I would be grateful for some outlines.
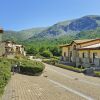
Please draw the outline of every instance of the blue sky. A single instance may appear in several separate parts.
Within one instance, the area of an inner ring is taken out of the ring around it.
[[[0,0],[0,26],[2,26],[5,30],[9,29],[10,30],[19,30],[31,28],[36,27],[44,27],[52,25],[60,21],[62,21],[77,18],[87,15],[100,15],[100,0]]]

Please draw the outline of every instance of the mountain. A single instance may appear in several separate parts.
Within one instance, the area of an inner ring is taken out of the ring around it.
[[[8,39],[16,41],[31,41],[36,40],[36,41],[41,39],[56,38],[67,36],[69,35],[82,38],[82,37],[87,38],[91,35],[93,36],[92,32],[93,33],[95,30],[95,36],[93,37],[98,37],[99,32],[96,32],[96,30],[99,31],[100,25],[100,16],[96,15],[88,15],[90,16],[86,16],[79,18],[75,19],[61,22],[55,24],[49,27],[43,28],[36,28],[28,29],[15,32],[17,31],[5,31],[5,34],[3,35],[3,39],[6,40]]]
[[[100,28],[97,28],[94,30],[83,31],[75,35],[75,38],[78,39],[89,39],[100,38]]]
[[[7,40],[20,41],[28,40],[28,39],[37,34],[46,29],[47,28],[41,27],[39,28],[33,28],[19,31],[14,31],[10,30],[4,31],[3,38],[3,40]]]
[[[53,26],[50,27],[36,35],[35,38],[44,38],[47,37],[45,38],[59,37],[63,35],[75,35],[80,32],[82,31],[93,30],[94,30],[98,27],[100,27],[100,16],[95,16],[91,15],[89,16],[84,16],[84,17],[72,20],[61,22],[58,23],[53,25]]]

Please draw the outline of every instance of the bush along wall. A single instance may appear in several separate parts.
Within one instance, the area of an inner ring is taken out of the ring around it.
[[[81,73],[85,70],[84,69],[71,66],[69,66],[61,64],[55,64],[55,66],[66,69],[80,73]]]
[[[5,87],[9,80],[11,76],[11,71],[10,73],[11,69],[11,63],[6,59],[2,58],[2,60],[0,57],[0,96],[1,96],[3,92]]]
[[[94,76],[96,77],[100,77],[100,71],[94,71]]]
[[[80,73],[84,71],[84,69],[71,66],[69,66],[57,63],[60,61],[56,59],[44,59],[43,62],[48,64],[55,65],[57,67],[63,68],[66,69],[73,71],[78,72]]]

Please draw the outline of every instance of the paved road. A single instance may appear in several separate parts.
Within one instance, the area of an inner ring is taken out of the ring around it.
[[[45,63],[46,67],[42,75],[40,76],[29,76],[18,74],[12,76],[11,80],[7,86],[5,93],[2,100],[100,100],[100,78],[92,77],[83,75],[83,74],[78,73],[70,71],[56,67],[51,65],[46,64]]]

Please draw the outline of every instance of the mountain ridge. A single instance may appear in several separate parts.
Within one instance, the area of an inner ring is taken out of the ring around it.
[[[19,31],[5,31],[5,34],[3,36],[3,40],[7,40],[10,39],[8,40],[23,41],[31,41],[37,38],[39,39],[44,38],[55,38],[65,35],[70,35],[74,36],[80,33],[81,32],[86,31],[95,30],[100,27],[100,16],[98,15],[86,15],[88,16],[83,16],[83,17],[70,20],[59,22],[49,27],[45,27],[44,29],[44,27],[36,28],[27,29]]]

